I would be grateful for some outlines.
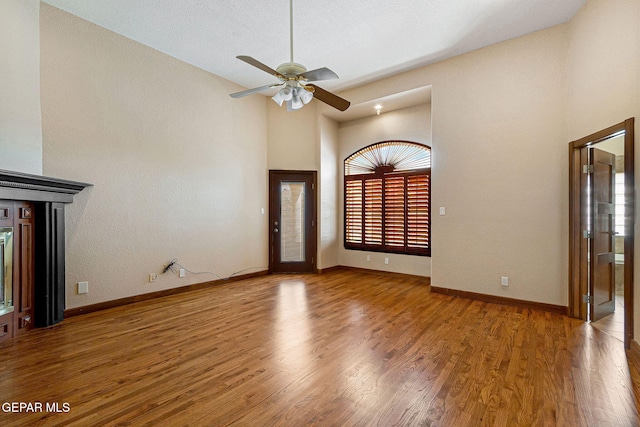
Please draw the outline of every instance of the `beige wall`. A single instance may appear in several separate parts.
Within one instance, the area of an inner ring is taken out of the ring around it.
[[[578,13],[570,23],[569,66],[569,110],[568,119],[570,140],[575,140],[621,122],[630,117],[636,116],[639,121],[638,108],[640,96],[639,69],[640,55],[639,15],[640,0],[590,0]]]
[[[271,170],[298,170],[319,171],[319,132],[318,117],[315,100],[299,110],[288,112],[285,106],[280,107],[268,97],[265,100],[267,112],[268,167]]]
[[[432,168],[432,213],[440,207],[446,207],[446,216],[432,215],[432,285],[442,287],[560,305],[567,303],[567,236],[566,109],[567,27],[558,26],[367,85],[341,94],[354,102],[387,95],[391,87],[399,91],[432,85],[432,141],[434,162]],[[507,289],[500,286],[501,276],[509,276],[510,285]]]
[[[336,183],[340,182],[339,175],[338,153],[339,147],[339,130],[338,123],[320,114],[319,120],[320,136],[320,149],[319,198],[319,243],[318,268],[325,269],[339,265],[338,253],[340,245],[338,230],[339,217],[338,204],[339,187]]]
[[[578,13],[570,24],[569,101],[569,139],[573,140],[583,137],[623,121],[631,116],[636,118],[635,138],[638,142],[640,128],[640,0],[590,0]],[[635,300],[634,309],[634,325],[636,342],[640,329],[640,264],[638,255],[640,246],[640,227],[637,222],[638,215],[636,214],[634,277]],[[636,179],[636,189],[640,183],[640,164],[638,160],[638,146],[636,141],[636,157],[635,161]],[[640,206],[640,197],[636,196],[636,213]]]
[[[344,159],[358,150],[374,143],[389,140],[405,140],[422,143],[431,146],[431,109],[429,104],[382,113],[379,117],[372,112],[372,117],[341,123],[339,128],[338,175],[337,185],[340,189],[338,223],[340,240],[339,249],[339,261],[340,265],[394,272],[423,276],[431,276],[431,259],[428,257],[348,250],[344,248],[344,194],[343,188],[344,174]],[[384,258],[389,258],[389,264],[384,264]],[[370,261],[366,261],[369,254]]]
[[[39,0],[1,0],[0,5],[0,164],[0,169],[36,174],[42,174],[42,141],[40,95]]]
[[[446,207],[446,216],[434,216],[433,235],[433,284],[437,286],[544,303],[566,305],[567,242],[566,103],[566,27],[560,26],[486,48],[441,64],[437,69],[447,77],[434,83],[433,111],[434,165],[434,207]],[[509,287],[501,287],[501,276],[509,277]]]
[[[261,208],[266,208],[267,116],[264,97],[248,97],[238,101],[227,94],[241,89],[236,85],[44,4],[41,13],[42,59],[42,101],[44,137],[44,172],[48,175],[91,183],[95,185],[76,196],[75,202],[67,207],[67,304],[69,308],[216,279],[212,274],[188,275],[183,280],[172,274],[160,275],[155,283],[147,283],[150,271],[158,273],[169,260],[176,258],[189,270],[212,272],[225,276],[242,269],[263,270],[267,268],[267,224]],[[76,295],[76,282],[89,280],[89,294]]]

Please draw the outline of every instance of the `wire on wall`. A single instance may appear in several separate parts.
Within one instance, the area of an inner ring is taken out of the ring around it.
[[[162,274],[164,274],[170,271],[175,274],[178,274],[179,269],[183,269],[187,272],[196,275],[212,275],[221,280],[227,280],[239,274],[250,270],[259,269],[265,269],[268,267],[251,267],[240,270],[232,273],[226,277],[222,277],[215,272],[205,271],[201,271],[197,272],[188,269],[179,263],[177,258],[173,258],[164,268]]]

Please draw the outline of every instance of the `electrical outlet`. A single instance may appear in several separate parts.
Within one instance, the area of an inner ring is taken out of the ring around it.
[[[505,287],[509,285],[509,281],[508,277],[504,276],[502,276],[501,279],[501,286],[505,286]]]
[[[149,276],[149,283],[153,283],[157,278],[157,274],[155,273],[150,273]]]
[[[180,278],[184,278],[186,274],[185,270],[186,269],[183,268],[179,269],[179,276]]]
[[[387,265],[389,264],[389,259],[390,258],[386,257],[384,259],[384,264]]]
[[[80,294],[87,294],[88,292],[88,281],[77,282],[77,293]]]
[[[366,261],[369,262],[371,261],[371,259],[370,255],[367,255],[366,257]]]

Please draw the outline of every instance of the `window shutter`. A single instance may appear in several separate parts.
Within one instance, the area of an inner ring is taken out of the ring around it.
[[[362,216],[363,212],[363,180],[351,180],[346,181],[345,190],[345,234],[346,242],[351,243],[362,244],[362,232],[363,220]]]
[[[366,147],[354,153],[345,159],[344,192],[344,216],[345,230],[344,234],[345,248],[350,249],[430,256],[430,182],[431,148],[422,144],[405,141],[384,141]]]
[[[430,184],[430,174],[425,175],[415,175],[407,177],[407,202],[408,206],[407,213],[407,244],[408,248],[429,248],[429,234],[430,212],[429,200]]]
[[[378,245],[382,244],[382,216],[383,208],[382,179],[367,179],[364,184],[365,193],[364,202],[364,243],[369,244]]]
[[[405,247],[405,218],[406,214],[405,209],[405,177],[401,176],[395,177],[385,177],[385,223],[384,227],[385,233],[385,245],[390,247],[401,248]]]

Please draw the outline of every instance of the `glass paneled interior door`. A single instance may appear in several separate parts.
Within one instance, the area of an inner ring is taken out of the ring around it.
[[[316,171],[270,171],[270,199],[269,218],[270,233],[269,264],[270,272],[284,272],[299,273],[316,271],[315,261],[316,257],[316,191],[315,187]]]

